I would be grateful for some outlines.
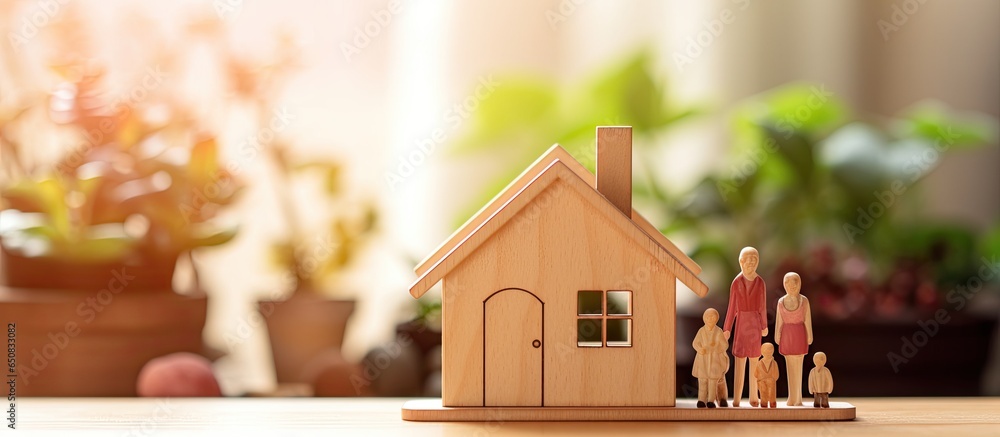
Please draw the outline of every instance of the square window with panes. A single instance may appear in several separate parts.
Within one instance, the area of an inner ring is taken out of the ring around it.
[[[578,290],[577,321],[578,347],[630,347],[632,343],[632,292],[623,290]]]

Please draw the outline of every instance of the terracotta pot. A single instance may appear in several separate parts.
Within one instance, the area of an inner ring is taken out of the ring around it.
[[[348,321],[355,308],[355,301],[331,299],[309,292],[301,292],[284,301],[258,301],[258,309],[266,321],[275,369],[276,376],[278,383],[308,382],[304,370],[310,362],[330,350],[340,351]]]
[[[150,359],[176,352],[204,353],[202,331],[206,322],[207,300],[205,294],[181,295],[174,292],[171,285],[175,262],[174,257],[151,263],[127,263],[77,264],[42,258],[25,258],[0,249],[0,322],[8,324],[8,336],[13,323],[18,375],[17,387],[19,396],[136,396],[136,376]]]
[[[173,293],[169,289],[154,293],[135,292],[131,284],[116,292],[117,286],[87,291],[0,287],[0,321],[7,325],[9,339],[13,334],[16,346],[17,396],[136,396],[136,377],[145,363],[154,358],[176,352],[202,353],[202,330],[206,322],[207,300],[204,294],[189,296]],[[12,335],[10,324],[14,324]]]
[[[15,288],[39,288],[73,290],[100,290],[107,287],[112,279],[111,272],[117,272],[131,277],[128,285],[131,290],[140,291],[168,291],[172,289],[172,280],[176,263],[176,257],[166,257],[151,262],[77,263],[45,258],[29,258],[10,253],[0,245],[0,263],[3,267],[0,271],[0,283]]]

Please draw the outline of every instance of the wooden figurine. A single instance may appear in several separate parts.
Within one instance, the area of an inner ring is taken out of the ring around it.
[[[760,390],[760,407],[777,408],[776,393],[776,382],[779,377],[778,366],[773,357],[774,349],[772,343],[763,343],[760,350],[762,356],[753,370],[753,378],[757,380],[757,383]]]
[[[698,380],[698,408],[715,408],[717,401],[722,408],[728,406],[722,383],[729,366],[729,360],[727,352],[728,344],[721,329],[717,325],[719,314],[714,308],[707,308],[703,315],[704,327],[700,328],[695,337],[692,344],[696,352],[692,373]]]
[[[814,395],[814,407],[819,408],[830,408],[829,395],[833,389],[833,379],[830,370],[825,366],[827,359],[825,352],[816,352],[813,357],[815,367],[810,371],[808,385],[809,392]]]
[[[726,369],[723,373],[722,378],[721,376],[717,382],[716,387],[717,391],[715,395],[719,402],[719,406],[724,407],[728,407],[728,386],[725,377],[725,372],[728,371],[729,366],[730,362],[729,357],[727,352],[726,357]],[[726,342],[727,347],[729,342]],[[711,386],[708,388],[711,389]]]
[[[723,330],[727,341],[733,331],[733,354],[736,359],[734,379],[733,407],[739,407],[742,395],[747,361],[750,361],[750,377],[749,397],[751,406],[758,406],[758,388],[756,379],[751,376],[760,354],[761,338],[767,335],[766,288],[764,281],[756,272],[759,261],[759,253],[754,247],[746,247],[741,250],[739,257],[741,272],[734,279],[731,285],[729,303]]]
[[[792,406],[802,406],[802,372],[804,356],[808,353],[808,348],[812,343],[813,339],[810,307],[807,297],[800,295],[801,279],[797,273],[789,272],[784,276],[783,283],[787,294],[778,300],[776,315],[775,332],[775,343],[779,345],[779,353],[785,358],[788,383],[788,399],[785,405]]]
[[[676,400],[676,293],[678,281],[703,298],[709,289],[698,276],[702,269],[632,207],[632,130],[628,127],[597,127],[596,176],[558,145],[552,147],[415,268],[417,278],[408,291],[416,299],[440,283],[442,307],[442,400],[412,400],[403,405],[403,419],[423,421],[620,420],[759,420],[759,409],[698,409],[694,400]],[[736,320],[737,357],[759,356],[760,332],[764,329],[763,283],[754,273],[757,254],[745,254],[746,274],[734,282],[734,302],[730,304],[726,332]],[[854,418],[854,408],[800,409],[766,416],[770,420],[841,420]],[[713,357],[724,356],[729,337],[715,343]],[[718,403],[723,403],[725,385],[717,383]],[[721,375],[713,361],[708,375]],[[712,396],[710,383],[702,397]]]

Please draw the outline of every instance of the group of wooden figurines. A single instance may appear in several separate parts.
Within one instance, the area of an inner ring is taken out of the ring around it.
[[[778,366],[774,359],[774,345],[761,341],[768,333],[765,282],[756,272],[759,261],[759,253],[754,247],[746,247],[740,252],[739,261],[741,271],[732,282],[729,302],[723,329],[717,326],[720,317],[717,310],[710,308],[705,311],[703,317],[705,326],[699,329],[692,344],[696,352],[692,375],[698,379],[698,408],[714,408],[717,401],[719,406],[727,407],[727,389],[724,377],[730,363],[727,351],[730,338],[733,337],[733,354],[736,359],[733,406],[739,407],[742,397],[747,360],[750,361],[750,406],[776,408],[776,382],[779,378]],[[801,279],[797,273],[789,272],[784,277],[783,283],[786,294],[778,300],[776,315],[774,342],[779,346],[778,351],[785,359],[788,376],[788,393],[787,406],[802,406],[802,368],[804,358],[813,339],[809,301],[800,294]],[[817,351],[813,356],[814,367],[809,374],[808,389],[814,396],[813,406],[829,408],[829,395],[833,388],[833,378],[826,365],[826,354]]]

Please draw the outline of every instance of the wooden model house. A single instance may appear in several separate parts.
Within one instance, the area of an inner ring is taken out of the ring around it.
[[[701,268],[631,207],[631,127],[597,127],[597,177],[557,145],[551,148],[414,270],[419,277],[408,291],[417,298],[443,280],[443,407],[673,407],[675,403],[675,289],[678,280],[702,297],[708,288],[698,277]]]

